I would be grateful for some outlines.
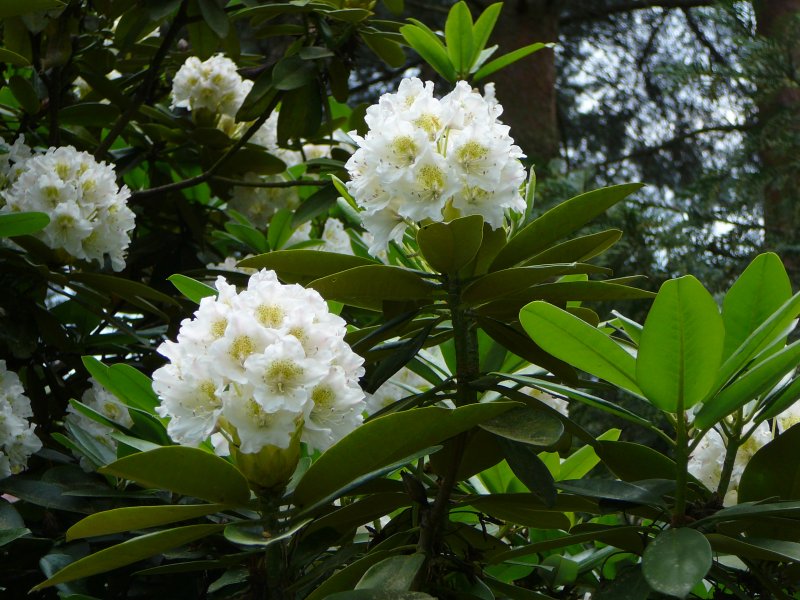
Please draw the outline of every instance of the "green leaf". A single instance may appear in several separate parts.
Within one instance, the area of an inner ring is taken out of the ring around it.
[[[218,0],[197,0],[199,9],[202,16],[209,28],[220,38],[225,38],[228,34],[230,25],[227,14],[220,4]],[[227,0],[222,0],[223,5],[227,3]]]
[[[37,12],[62,8],[66,5],[59,0],[4,0],[0,5],[0,19]]]
[[[558,276],[568,274],[609,273],[608,269],[594,265],[583,263],[563,263],[561,264],[543,264],[532,266],[517,267],[496,271],[483,276],[467,286],[462,294],[464,302],[475,305],[494,300],[503,296],[518,293],[523,289],[543,282]]]
[[[526,305],[520,313],[520,321],[526,331],[535,342],[550,354],[591,374],[640,396],[643,394],[636,383],[635,374],[636,366],[635,359],[605,334],[578,318],[546,302],[538,301]]]
[[[372,589],[362,589],[336,593],[326,596],[324,600],[435,600],[435,597],[422,592]]]
[[[800,500],[800,462],[786,457],[796,457],[800,452],[800,425],[795,425],[758,450],[749,461],[742,475],[738,490],[738,502],[761,501],[776,496],[783,500]]]
[[[736,538],[719,534],[712,533],[707,535],[713,551],[717,553],[734,555],[749,559],[784,562],[800,562],[800,543],[774,539],[743,538]]]
[[[469,65],[472,66],[486,46],[502,9],[503,3],[497,2],[487,7],[481,14],[476,21],[472,30],[473,44],[473,53],[469,61]]]
[[[375,34],[363,31],[362,30],[359,34],[365,43],[380,59],[393,68],[400,68],[406,63],[406,57],[401,46],[396,42],[379,33]]]
[[[12,75],[8,81],[8,86],[14,96],[26,113],[35,115],[39,112],[41,104],[37,93],[32,84],[25,78],[19,75]]]
[[[678,528],[665,531],[658,535],[646,548],[642,557],[642,573],[654,591],[680,598],[686,597],[696,585],[702,581],[711,567],[713,558],[711,546],[705,536],[696,530],[689,528]]]
[[[720,364],[725,333],[721,317],[716,303],[701,283],[690,275],[663,284],[650,310],[642,332],[636,364],[636,381],[649,401],[662,410],[674,413],[681,413],[701,401],[713,385]]]
[[[554,45],[550,43],[535,43],[523,47],[499,57],[484,65],[474,74],[473,81],[477,82],[493,73],[522,59],[523,58],[544,48],[550,48]]]
[[[43,229],[50,223],[50,218],[46,213],[36,212],[22,212],[14,213],[0,214],[0,238],[33,234]]]
[[[662,499],[649,489],[632,483],[622,481],[599,479],[580,479],[576,480],[565,480],[554,483],[556,487],[565,491],[591,498],[605,499],[647,505],[663,505]]]
[[[419,570],[425,562],[425,554],[418,553],[405,556],[392,556],[370,567],[361,578],[355,587],[356,590],[366,590],[371,589],[401,591],[409,590]]]
[[[91,127],[107,127],[119,116],[120,110],[115,105],[93,102],[84,102],[65,107],[58,112],[59,123],[66,125],[79,125]]]
[[[138,530],[195,518],[219,512],[226,507],[219,504],[204,504],[200,505],[179,505],[126,507],[101,512],[90,515],[69,528],[66,533],[67,541],[84,538]]]
[[[759,326],[753,333],[749,335],[733,353],[725,360],[720,368],[715,384],[711,389],[715,391],[725,385],[732,377],[749,363],[753,357],[773,343],[777,339],[786,334],[795,318],[800,314],[800,292],[788,300]]]
[[[0,62],[7,63],[16,66],[25,67],[30,65],[30,61],[23,56],[13,51],[6,48],[0,48]]]
[[[435,222],[421,227],[417,234],[417,241],[424,257],[435,270],[441,273],[455,273],[469,263],[476,255],[481,245],[483,238],[483,218],[479,215],[473,215],[453,220],[447,223]]]
[[[278,144],[285,145],[290,139],[299,138],[310,138],[316,135],[322,123],[323,109],[319,86],[315,80],[307,85],[286,92],[282,100],[281,108],[278,119]],[[305,65],[314,64],[308,61],[303,61]]]
[[[402,301],[427,300],[432,298],[434,286],[415,273],[400,267],[380,265],[370,265],[357,267],[314,280],[308,284],[327,300],[335,300],[353,306],[375,310],[381,310],[384,301]]]
[[[498,254],[491,266],[491,270],[503,269],[524,261],[544,251],[554,242],[575,231],[618,202],[643,187],[639,182],[598,189],[579,195],[556,206],[545,213],[518,232]],[[560,259],[550,260],[546,262],[559,262]]]
[[[465,406],[453,410],[435,407],[417,409],[391,414],[374,419],[357,428],[324,453],[312,464],[299,483],[293,496],[297,505],[306,506],[323,499],[360,476],[380,468],[469,429],[514,407],[515,403],[500,402]]]
[[[559,263],[582,262],[601,254],[616,243],[622,237],[622,230],[611,229],[579,237],[560,243],[541,252],[522,264],[533,265]]]
[[[455,69],[451,62],[446,49],[435,33],[431,31],[420,23],[402,26],[399,31],[408,44],[435,70],[447,81],[453,82],[458,78]]]
[[[800,378],[795,378],[767,402],[762,412],[757,415],[754,422],[759,423],[767,419],[773,418],[777,416],[794,404],[798,400],[800,400]]]
[[[306,598],[306,600],[324,600],[339,592],[346,590],[352,590],[366,571],[373,565],[381,561],[385,558],[391,555],[391,551],[384,551],[378,550],[369,553],[335,573],[330,577],[319,585]],[[369,593],[369,591],[364,590],[360,593]],[[345,592],[349,594],[355,593],[352,591]]]
[[[317,74],[316,66],[313,61],[303,60],[299,55],[295,55],[281,59],[275,66],[272,75],[272,85],[278,90],[286,91],[297,89],[315,82]]]
[[[702,429],[707,429],[729,414],[773,387],[788,373],[792,371],[800,361],[800,340],[767,358],[755,365],[716,395],[705,403],[695,417],[695,427]]]
[[[727,359],[763,322],[792,297],[791,283],[780,258],[775,253],[765,253],[756,257],[745,270],[729,290],[723,302],[723,319],[725,327],[725,341],[723,355],[723,360]]]
[[[0,529],[0,548],[14,541],[31,533],[30,529],[24,528],[6,528]]]
[[[180,274],[174,274],[167,278],[186,298],[197,304],[205,297],[216,296],[218,292],[216,289],[206,284]]]
[[[246,480],[239,470],[222,458],[200,449],[180,446],[168,446],[145,452],[138,453],[123,458],[101,469],[101,473],[129,479],[145,487],[169,490],[173,492],[202,499],[221,504],[239,506],[246,504],[250,497],[250,491]]]
[[[501,437],[498,442],[506,458],[506,462],[516,476],[531,492],[542,500],[546,506],[553,507],[557,499],[557,493],[554,483],[554,479],[548,468],[534,450],[528,445],[515,442]]]
[[[631,442],[609,441],[600,441],[595,448],[596,453],[615,475],[624,481],[633,482],[650,478],[667,479],[675,479],[677,471],[674,461],[652,448]]]
[[[533,555],[540,552],[567,547],[577,543],[600,541],[624,549],[630,547],[641,546],[640,537],[642,528],[635,526],[614,526],[570,535],[564,535],[559,537],[538,542],[493,555],[489,559],[489,564],[498,564],[517,557]]]
[[[447,46],[447,52],[451,62],[457,74],[463,78],[472,65],[473,49],[473,25],[470,11],[466,4],[463,0],[453,5],[450,10],[445,25],[445,38]]]
[[[549,507],[542,503],[541,499],[533,494],[518,493],[516,494],[492,494],[478,497],[470,500],[469,505],[498,519],[540,529],[569,529],[571,525],[569,518],[560,510],[569,510],[561,506]]]
[[[535,446],[547,447],[555,445],[561,438],[564,432],[564,427],[561,420],[543,411],[535,410],[528,407],[520,407],[506,412],[480,425],[482,429],[507,439]]]
[[[239,545],[265,547],[290,538],[307,525],[312,520],[306,519],[298,522],[288,529],[276,535],[273,533],[265,530],[261,524],[248,521],[240,521],[232,523],[226,526],[224,531],[224,535],[226,539]]]
[[[376,261],[361,257],[329,252],[313,250],[281,250],[244,259],[237,264],[241,267],[260,269],[264,268],[274,270],[282,281],[289,283],[299,283],[305,285],[315,280],[357,267],[380,265]]]
[[[191,525],[143,535],[105,549],[69,564],[47,580],[34,587],[31,591],[37,591],[55,585],[109,571],[159,554],[167,550],[175,548],[221,531],[226,525]]]

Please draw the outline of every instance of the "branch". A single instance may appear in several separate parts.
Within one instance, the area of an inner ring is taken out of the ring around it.
[[[721,54],[706,36],[692,14],[690,10],[684,8],[682,11],[687,24],[697,40],[707,49],[713,61],[725,67],[729,67],[729,64],[725,57]]]
[[[593,8],[578,14],[569,14],[562,17],[559,21],[559,25],[567,25],[589,20],[599,20],[604,19],[611,15],[645,9],[658,8],[671,9],[676,8],[685,9],[715,5],[717,3],[713,0],[627,0],[613,5],[601,8]]]
[[[160,67],[177,35],[186,20],[186,0],[181,3],[177,14],[164,35],[162,41],[145,74],[143,81],[137,89],[128,107],[117,119],[94,153],[94,157],[98,160],[102,160],[113,143],[137,113],[139,108],[150,96],[154,85],[160,73]]]
[[[316,180],[308,179],[290,180],[274,182],[258,181],[245,181],[219,176],[212,176],[211,179],[220,182],[242,187],[265,188],[287,188],[301,186],[317,186],[322,187],[330,184],[329,180]]]
[[[642,147],[622,156],[611,158],[601,162],[590,165],[591,168],[603,167],[625,161],[630,159],[648,156],[659,152],[678,142],[708,133],[719,132],[746,131],[755,128],[755,123],[746,123],[741,125],[719,125],[706,127],[691,131],[674,137],[654,146]]]

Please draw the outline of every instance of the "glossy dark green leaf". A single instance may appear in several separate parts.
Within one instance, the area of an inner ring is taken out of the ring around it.
[[[794,369],[800,361],[800,341],[799,341],[770,356],[751,368],[711,399],[705,403],[695,417],[695,426],[702,429],[708,429],[721,419],[773,387],[788,373]]]
[[[498,254],[491,266],[491,270],[507,268],[524,261],[542,252],[553,243],[578,229],[606,210],[643,186],[640,182],[603,188],[585,193],[564,202],[551,209],[518,232]],[[547,262],[559,262],[555,259]]]
[[[315,290],[328,300],[335,300],[349,305],[376,310],[380,310],[384,301],[407,301],[432,299],[434,286],[415,273],[399,267],[380,265],[359,266],[314,280],[307,285]]]
[[[541,502],[538,497],[533,494],[492,494],[477,498],[471,502],[471,506],[496,518],[526,526],[541,529],[568,529],[571,525],[569,518],[563,513],[552,509]]]
[[[424,25],[414,20],[414,24],[401,27],[400,33],[409,45],[438,73],[446,80],[452,82],[456,81],[456,71],[449,58],[446,48],[438,37]]]
[[[636,364],[636,381],[650,402],[662,410],[674,413],[689,409],[703,399],[714,383],[721,360],[725,332],[717,304],[701,283],[690,275],[663,283],[650,310],[642,332]]]
[[[0,491],[30,503],[41,507],[63,511],[88,514],[95,510],[86,499],[64,495],[68,488],[62,485],[45,481],[16,477],[0,480]]]
[[[201,505],[175,505],[126,507],[95,513],[83,519],[68,529],[66,533],[67,541],[83,538],[137,530],[168,524],[204,516],[218,512],[226,508],[220,504],[203,504]]]
[[[45,213],[37,212],[23,212],[19,213],[12,213],[0,214],[0,238],[32,234],[44,229],[50,222],[49,216]]]
[[[441,273],[452,273],[456,272],[468,264],[476,255],[481,245],[483,237],[483,218],[479,215],[472,215],[453,220],[447,223],[435,222],[421,227],[417,234],[417,241],[424,257],[435,270]]]
[[[600,441],[594,450],[600,458],[618,478],[630,482],[651,478],[668,479],[674,479],[677,473],[674,461],[656,450],[647,446],[631,442],[609,441]]]
[[[652,592],[651,588],[644,578],[639,565],[635,566],[617,573],[613,580],[604,585],[595,595],[597,600],[648,600]]]
[[[206,23],[219,38],[225,38],[228,34],[230,26],[227,14],[220,4],[219,0],[197,0],[199,9],[202,16]],[[223,5],[227,3],[227,0],[222,0]]]
[[[123,458],[101,469],[101,473],[112,475],[134,481],[144,487],[163,489],[221,504],[242,506],[247,503],[250,497],[250,491],[246,480],[239,470],[222,458],[200,449],[180,446],[168,446],[145,452],[138,453]]]
[[[91,127],[109,127],[120,114],[120,109],[111,104],[98,103],[94,102],[82,102],[64,108],[59,111],[58,116],[60,123],[67,125],[79,125]]]
[[[356,590],[381,590],[406,591],[410,589],[418,572],[425,561],[425,554],[419,553],[415,554],[389,557],[370,567],[364,574],[355,587]]]
[[[25,67],[29,65],[30,61],[26,58],[18,53],[13,51],[6,48],[0,48],[0,62],[11,64],[15,66]]]
[[[344,593],[352,594],[354,587],[366,571],[373,565],[392,555],[391,551],[376,550],[369,553],[335,573],[316,587],[306,598],[306,600],[324,600],[337,593],[347,590],[351,590]],[[362,594],[372,592],[367,590],[362,590]]]
[[[605,334],[576,317],[546,302],[537,301],[525,306],[520,313],[520,321],[527,332],[536,343],[552,355],[598,377],[640,396],[642,393],[636,383],[636,360]]]
[[[546,43],[535,43],[523,47],[508,53],[483,65],[473,76],[473,81],[477,82],[499,70],[516,62],[542,49],[552,47],[552,44]]]
[[[546,447],[556,444],[564,433],[564,426],[559,419],[543,411],[539,411],[526,407],[520,407],[506,412],[480,425],[482,429],[507,439],[536,446]]]
[[[601,254],[616,243],[622,237],[622,231],[615,229],[610,229],[604,231],[574,238],[551,247],[534,256],[522,264],[531,265],[559,263],[582,262]]]
[[[777,496],[782,500],[800,500],[800,462],[787,457],[796,457],[800,452],[800,425],[795,425],[758,450],[749,461],[742,475],[738,490],[738,502],[760,501]]]
[[[272,86],[279,90],[285,91],[297,89],[315,82],[317,73],[315,63],[302,59],[299,55],[284,58],[275,65],[272,74]]]
[[[353,530],[357,527],[376,520],[397,510],[413,504],[407,493],[386,492],[368,495],[353,502],[345,505],[313,521],[305,531],[305,535],[317,530],[328,528],[332,528],[343,533]]]
[[[236,115],[236,122],[255,120],[266,112],[271,112],[277,102],[277,89],[273,86],[272,75],[272,70],[270,69],[260,74],[254,81],[251,89],[244,100]]]
[[[526,444],[519,443],[498,436],[498,443],[502,450],[509,466],[516,476],[532,493],[540,498],[546,506],[551,507],[555,505],[557,495],[553,477],[549,470],[539,457],[536,451]]]
[[[0,5],[0,19],[43,11],[56,9],[64,7],[65,3],[59,0],[4,0]]]
[[[19,75],[12,75],[9,79],[7,84],[13,95],[23,109],[29,114],[34,115],[38,113],[40,109],[40,100],[34,88],[29,80]]]
[[[365,43],[383,62],[394,68],[402,67],[406,61],[406,57],[401,45],[381,34],[375,34],[363,31],[359,34]]]
[[[725,341],[723,355],[723,360],[727,359],[763,322],[792,297],[791,283],[780,258],[775,253],[765,253],[756,257],[738,278],[725,296],[722,314],[725,327]]]
[[[282,250],[247,258],[239,262],[237,266],[258,269],[266,268],[275,271],[280,279],[285,282],[306,284],[315,280],[344,271],[358,267],[379,265],[376,261],[356,256],[313,250]]]
[[[434,407],[412,410],[388,415],[374,419],[357,428],[327,451],[309,468],[295,490],[294,499],[299,506],[307,506],[326,497],[358,477],[465,431],[512,408],[516,404],[504,402],[464,406],[453,410]],[[364,448],[369,448],[370,452],[364,452]]]
[[[774,539],[743,538],[736,538],[720,534],[711,533],[706,536],[710,543],[712,549],[715,553],[735,555],[746,559],[784,562],[788,561],[795,562],[800,562],[800,543]]]
[[[307,85],[286,92],[283,97],[278,119],[277,135],[279,144],[286,145],[289,140],[299,138],[310,138],[316,135],[322,123],[323,112],[322,99],[317,81],[315,80]],[[306,61],[302,61],[304,65],[313,64]]]
[[[37,591],[55,585],[109,571],[130,564],[211,535],[222,530],[225,525],[191,525],[143,535],[105,549],[69,564],[47,580],[34,587],[31,591]]]
[[[472,64],[473,50],[473,25],[470,11],[466,4],[463,0],[451,6],[445,25],[445,37],[449,59],[456,72],[462,76],[469,71]]]
[[[499,298],[506,295],[517,293],[522,289],[561,275],[583,273],[609,273],[610,270],[594,265],[583,263],[563,263],[561,264],[548,264],[511,268],[489,273],[467,286],[462,295],[463,300],[470,304],[478,304]]]
[[[291,538],[307,525],[311,519],[306,519],[293,524],[290,528],[279,533],[268,531],[261,524],[248,521],[239,521],[228,524],[224,530],[224,535],[227,540],[236,544],[247,546],[257,546],[261,548],[272,545],[283,540],[287,540]]]
[[[668,529],[658,535],[645,549],[642,559],[642,570],[644,577],[654,591],[678,598],[685,598],[697,584],[701,582],[712,566],[712,549],[706,537],[695,529],[687,528]]]
[[[203,297],[217,296],[217,290],[213,287],[183,275],[179,274],[175,274],[167,278],[187,299],[199,304]]]
[[[175,299],[140,282],[126,279],[119,277],[97,273],[80,272],[70,274],[70,279],[87,285],[97,290],[114,294],[133,303],[140,298],[178,307],[179,303]]]
[[[641,547],[641,528],[637,526],[612,526],[610,527],[599,527],[589,531],[570,535],[566,534],[562,536],[527,545],[494,555],[489,558],[490,564],[498,564],[522,556],[534,555],[540,552],[567,547],[577,543],[600,541],[623,549]]]
[[[0,529],[0,548],[14,541],[31,533],[30,529],[24,528],[8,528]]]
[[[567,480],[556,482],[556,487],[565,491],[587,497],[620,501],[636,504],[645,504],[658,505],[663,504],[662,499],[646,488],[629,482],[600,479],[579,479],[577,480]]]

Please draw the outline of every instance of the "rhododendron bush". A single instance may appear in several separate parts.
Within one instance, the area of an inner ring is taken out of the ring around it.
[[[636,286],[635,273],[611,273],[600,256],[621,237],[618,230],[583,229],[642,186],[632,182],[591,190],[544,211],[535,206],[535,178],[495,95],[491,74],[547,45],[500,50],[489,45],[500,3],[473,17],[463,1],[452,7],[443,33],[396,13],[403,3],[180,0],[144,3],[10,0],[2,9],[4,79],[0,99],[0,554],[0,596],[42,598],[499,599],[800,598],[800,426],[800,346],[794,336],[800,304],[778,255],[759,254],[725,295],[716,299],[692,275],[669,280],[655,293]],[[370,106],[357,106],[349,91],[362,83],[355,65],[365,51],[397,69],[421,57],[436,83],[411,68]],[[642,307],[643,324],[611,308]]]

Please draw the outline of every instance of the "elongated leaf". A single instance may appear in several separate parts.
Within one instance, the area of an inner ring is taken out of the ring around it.
[[[722,313],[725,327],[725,341],[723,355],[723,360],[727,359],[761,324],[792,297],[791,283],[780,258],[775,253],[764,253],[755,258],[736,281],[725,296]]]
[[[371,265],[357,267],[311,281],[307,286],[316,290],[327,300],[335,300],[353,306],[381,311],[383,301],[403,301],[432,299],[434,286],[415,273],[399,267],[379,265]]]
[[[560,439],[564,432],[564,426],[559,419],[543,411],[539,411],[526,407],[520,407],[506,412],[480,425],[482,429],[507,439],[531,445],[545,447],[555,445]]]
[[[110,547],[81,559],[66,566],[50,578],[34,587],[31,591],[37,591],[58,584],[113,570],[119,567],[134,563],[149,557],[157,555],[165,551],[214,534],[222,530],[226,525],[192,525],[144,535]]]
[[[50,222],[49,216],[45,213],[35,212],[24,212],[20,213],[14,213],[0,214],[0,238],[32,234],[45,228]]]
[[[520,321],[526,331],[536,343],[553,356],[587,372],[640,396],[642,392],[636,384],[635,375],[636,366],[634,358],[602,332],[574,316],[546,302],[539,301],[526,305],[520,313]]]
[[[622,237],[622,231],[615,229],[611,229],[574,238],[551,247],[539,253],[523,263],[525,266],[544,264],[576,262],[586,261],[602,253],[616,243]]]
[[[483,219],[479,214],[456,219],[447,223],[435,222],[421,227],[417,235],[417,240],[424,257],[433,268],[442,273],[453,273],[467,265],[476,255],[481,245],[483,237]]]
[[[239,545],[265,547],[290,538],[309,523],[311,519],[306,519],[294,524],[291,528],[276,534],[274,532],[266,531],[262,525],[248,521],[240,521],[232,523],[226,526],[224,531],[224,535],[226,539]]]
[[[475,22],[472,32],[473,44],[473,53],[468,65],[472,66],[486,46],[502,9],[503,3],[498,2],[486,7]]]
[[[28,14],[40,11],[49,10],[65,7],[64,1],[56,0],[4,0],[0,5],[0,20],[9,17]]]
[[[446,49],[439,39],[432,33],[415,24],[416,25],[406,25],[400,28],[400,33],[409,45],[446,80],[452,82],[456,81],[456,72],[454,67],[451,62]]]
[[[100,469],[101,473],[113,475],[134,481],[142,486],[167,490],[225,505],[245,505],[250,497],[250,491],[245,477],[232,465],[220,457],[200,449],[180,446],[168,446],[145,452],[130,455]]]
[[[445,25],[445,35],[448,56],[457,74],[463,77],[470,69],[473,52],[473,25],[471,15],[466,3],[462,0],[454,5],[450,10]]]
[[[418,553],[405,556],[395,556],[387,558],[369,568],[359,581],[355,588],[357,590],[375,589],[405,591],[409,590],[419,570],[425,561],[425,555]]]
[[[631,442],[609,441],[600,441],[595,450],[598,455],[614,474],[624,481],[635,481],[652,478],[669,479],[675,479],[677,471],[674,461],[652,448]]]
[[[6,48],[0,48],[0,62],[11,64],[16,66],[25,67],[31,64],[29,60],[23,56],[13,51]]]
[[[712,388],[712,392],[726,384],[738,372],[743,368],[761,351],[772,344],[778,338],[785,335],[791,324],[800,312],[800,292],[788,300],[759,326],[753,333],[749,335],[733,353],[723,363],[719,370],[717,380]]]
[[[657,536],[645,549],[642,559],[642,571],[646,580],[655,591],[675,597],[685,598],[697,584],[701,582],[712,566],[712,552],[710,544],[704,535],[696,530],[688,528],[678,528],[665,531]]]
[[[592,498],[605,499],[641,504],[659,505],[663,504],[662,499],[653,492],[646,488],[629,482],[600,479],[581,479],[577,480],[567,480],[556,482],[555,487],[568,492]]]
[[[201,15],[212,31],[220,38],[225,38],[228,34],[230,26],[226,12],[219,4],[218,0],[197,0]],[[223,4],[227,4],[227,0],[223,0]]]
[[[203,297],[216,296],[217,290],[213,287],[180,274],[174,274],[167,278],[186,298],[198,304]]]
[[[499,436],[498,443],[502,449],[508,464],[516,476],[532,493],[540,498],[546,506],[552,507],[556,504],[557,492],[554,485],[554,478],[547,467],[532,448],[525,444],[515,442]]]
[[[570,528],[570,522],[566,515],[558,511],[567,509],[563,507],[549,507],[537,496],[533,494],[491,494],[474,499],[469,505],[496,518],[531,527],[542,529],[566,529]]]
[[[795,378],[790,384],[785,387],[768,403],[763,411],[757,415],[754,422],[758,423],[764,420],[773,418],[777,416],[787,409],[800,399],[800,378]]]
[[[351,593],[356,584],[367,570],[375,564],[392,555],[392,551],[379,550],[370,552],[370,553],[340,570],[323,582],[306,597],[306,600],[324,600],[336,593],[346,590],[351,590],[346,593]]]
[[[544,48],[550,48],[554,44],[546,43],[535,43],[523,47],[499,57],[482,66],[473,76],[473,81],[477,82],[484,78],[501,69],[522,59],[523,58]]]
[[[742,475],[738,491],[739,502],[760,501],[776,496],[783,500],[800,500],[800,462],[786,457],[796,457],[800,451],[800,425],[795,425],[758,450],[749,461]]]
[[[519,231],[498,254],[491,266],[491,271],[509,267],[526,260],[542,252],[554,242],[575,231],[612,206],[642,187],[641,183],[629,183],[600,189],[581,194],[554,207]]]
[[[307,471],[295,490],[294,499],[299,506],[306,506],[324,498],[363,474],[373,471],[420,450],[438,443],[494,417],[517,405],[503,402],[470,405],[453,410],[433,407],[413,410],[388,415],[371,420],[355,430],[324,453]]]
[[[754,366],[714,397],[705,403],[695,417],[695,426],[702,429],[708,429],[721,419],[748,402],[775,386],[786,374],[797,366],[800,361],[800,341],[798,341]]]
[[[336,253],[313,250],[281,250],[248,258],[239,262],[237,266],[258,269],[264,268],[274,270],[282,281],[289,283],[297,283],[306,284],[316,279],[357,267],[375,265],[380,264],[372,260],[365,258]]]
[[[641,337],[636,365],[636,381],[648,399],[660,409],[674,413],[690,408],[703,399],[715,381],[717,370],[720,364],[724,339],[724,328],[718,308],[712,297],[694,277],[686,276],[663,284],[648,314]]]
[[[577,543],[599,541],[622,548],[641,546],[640,536],[641,528],[637,526],[614,526],[605,527],[586,532],[578,533],[571,535],[566,534],[560,537],[541,541],[491,556],[489,560],[489,564],[498,564],[522,556],[534,555],[540,552],[567,547]]]
[[[93,514],[80,521],[67,530],[66,535],[67,541],[83,538],[137,530],[168,524],[212,514],[224,509],[224,505],[216,504],[204,504],[202,505],[178,505],[125,507]]]
[[[402,48],[398,43],[381,34],[371,34],[361,30],[360,35],[365,43],[380,59],[393,68],[398,68],[403,66],[406,62],[406,58]]]
[[[785,562],[785,561],[800,562],[800,543],[773,539],[761,539],[749,537],[745,538],[736,538],[724,535],[711,533],[706,535],[714,552],[734,555],[749,559]]]

